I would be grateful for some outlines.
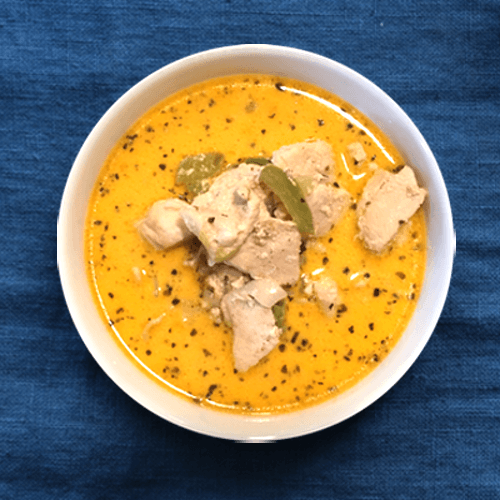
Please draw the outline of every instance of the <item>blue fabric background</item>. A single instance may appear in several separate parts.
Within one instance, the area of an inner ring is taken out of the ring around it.
[[[500,293],[499,288],[500,222],[500,3],[496,0],[437,0],[242,1],[62,0],[14,1],[0,0],[0,217],[3,244],[0,249],[0,499],[242,498],[334,499],[500,499]],[[344,63],[374,81],[401,105],[421,130],[438,160],[449,190],[457,236],[457,252],[450,292],[437,329],[418,361],[391,391],[361,414],[335,427],[310,436],[261,447],[245,446],[198,435],[164,422],[135,403],[110,381],[90,356],[72,324],[59,284],[56,262],[56,221],[62,192],[74,158],[93,125],[119,96],[149,73],[174,60],[205,49],[240,43],[272,43],[310,50]]]

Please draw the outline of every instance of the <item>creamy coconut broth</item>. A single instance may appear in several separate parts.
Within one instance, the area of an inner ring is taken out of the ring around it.
[[[144,115],[124,136],[109,155],[96,184],[89,207],[85,240],[88,275],[97,305],[111,333],[140,367],[167,388],[201,405],[233,412],[273,413],[291,411],[324,401],[351,387],[379,365],[400,338],[414,310],[424,276],[426,253],[426,227],[421,207],[408,221],[400,220],[397,235],[382,249],[370,250],[360,236],[360,206],[369,211],[363,192],[369,180],[385,172],[398,176],[405,172],[403,159],[386,137],[365,117],[346,102],[321,89],[293,80],[262,75],[243,75],[211,80],[174,94]],[[332,147],[334,166],[327,183],[350,194],[348,205],[332,228],[320,237],[303,236],[300,258],[300,277],[295,285],[282,287],[286,290],[284,327],[276,347],[248,370],[236,370],[233,354],[233,328],[207,311],[205,282],[192,258],[204,250],[196,240],[160,251],[140,236],[136,226],[155,202],[173,197],[191,203],[195,196],[175,180],[179,165],[186,156],[215,152],[224,154],[224,165],[238,166],[245,158],[270,158],[279,148],[306,141],[323,141]],[[326,312],[306,284],[327,278],[335,282],[339,293],[332,314]]]

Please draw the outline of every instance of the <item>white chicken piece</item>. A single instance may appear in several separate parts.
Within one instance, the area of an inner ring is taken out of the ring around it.
[[[265,218],[258,221],[253,232],[248,237],[236,254],[226,262],[256,279],[270,277],[281,285],[292,285],[298,280],[300,272],[300,254],[301,236],[294,222],[270,218]]]
[[[243,164],[238,167],[227,171],[216,178],[209,190],[205,193],[195,197],[191,205],[182,210],[180,214],[189,230],[195,234],[207,250],[210,265],[227,259],[238,250],[254,227],[262,211],[267,213],[264,201],[265,195],[259,185],[259,177],[262,167],[249,164]]]
[[[367,155],[361,143],[357,142],[355,142],[348,145],[347,148],[350,155],[353,159],[356,165],[361,163],[365,161],[367,157]]]
[[[325,235],[331,229],[334,224],[336,224],[350,204],[351,198],[350,194],[345,190],[341,188],[335,188],[330,185],[324,184],[318,184],[305,199],[311,211],[315,234],[317,237]]]
[[[367,183],[357,207],[358,225],[360,232],[360,236],[368,248],[377,253],[383,251],[388,244],[396,235],[399,229],[417,210],[422,204],[427,194],[426,190],[419,187],[413,170],[406,165],[399,173],[392,173],[381,169],[377,170]]]
[[[332,279],[325,276],[318,280],[313,282],[314,292],[318,302],[325,315],[329,317],[334,316],[339,300],[339,294],[336,282]]]
[[[244,372],[256,364],[278,344],[282,329],[276,326],[275,318],[271,306],[286,297],[286,293],[274,280],[266,279],[264,280],[254,280],[224,296],[221,303],[221,307],[225,320],[233,327],[233,350],[234,364],[237,371]]]
[[[295,179],[297,183],[301,188],[305,195],[309,194],[315,185],[319,182],[329,181],[335,170],[335,165],[332,148],[328,143],[320,140],[297,143],[282,147],[273,153],[272,158],[272,163],[286,172],[291,177]]]
[[[158,250],[166,249],[177,245],[185,241],[193,236],[192,232],[186,226],[183,219],[180,215],[180,211],[190,206],[185,202],[176,198],[164,199],[153,204],[149,210],[145,218],[136,223],[136,227],[139,233],[144,239]]]
[[[203,282],[206,288],[203,299],[212,307],[217,307],[219,306],[223,296],[231,291],[244,285],[251,279],[244,275],[239,271],[233,267],[232,267],[222,263],[209,268],[210,272],[205,278]]]
[[[302,278],[303,290],[306,295],[317,300],[322,310],[327,317],[333,317],[335,314],[337,306],[340,301],[340,297],[337,284],[334,280],[326,276],[321,277],[319,280],[310,280],[307,276],[303,275]]]

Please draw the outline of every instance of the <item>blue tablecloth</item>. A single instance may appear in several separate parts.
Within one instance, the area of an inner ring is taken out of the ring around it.
[[[291,1],[281,0],[172,1],[135,0],[0,1],[0,212],[2,236],[0,259],[0,499],[243,498],[334,499],[500,499],[500,261],[500,153],[500,5],[498,0]],[[62,192],[74,158],[88,133],[108,107],[133,84],[167,63],[205,49],[243,43],[270,43],[310,50],[344,63],[374,81],[401,105],[424,134],[439,163],[449,190],[457,236],[457,252],[450,292],[438,328],[417,362],[391,391],[361,414],[335,427],[313,435],[262,447],[243,446],[182,430],[149,413],[120,391],[95,363],[78,336],[64,302],[56,267],[56,221]]]

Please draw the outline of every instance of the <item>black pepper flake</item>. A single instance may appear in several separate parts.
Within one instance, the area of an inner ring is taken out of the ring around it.
[[[286,374],[288,372],[286,364],[282,366],[281,371],[282,373]]]
[[[166,165],[162,163],[163,164],[159,164],[159,167],[162,171],[166,169]]]
[[[207,399],[211,398],[211,395],[212,397],[214,391],[217,389],[218,385],[217,384],[214,384],[210,385],[207,393],[205,397]]]
[[[191,335],[192,337],[196,335],[197,334],[197,330],[194,328],[193,328],[190,333],[190,337]]]
[[[261,132],[263,134],[267,133],[266,132],[266,129],[262,129]]]
[[[109,294],[108,292],[108,296],[111,298],[114,298],[114,294],[110,292]]]
[[[301,344],[303,347],[307,346],[308,342],[308,340],[307,339],[303,339],[301,342]]]
[[[174,306],[180,303],[180,300],[178,298],[174,298],[172,301],[172,305],[174,305]]]
[[[116,314],[120,314],[120,313],[124,312],[124,308],[122,307],[120,307],[120,308],[116,310]]]
[[[357,205],[358,204],[354,203],[350,206],[351,209],[355,210],[357,209]]]
[[[372,332],[374,329],[374,324],[373,322],[369,324],[369,328]]]
[[[348,123],[346,126],[347,131],[348,130],[353,128],[353,124],[352,123]]]
[[[354,326],[351,325],[348,330],[349,330],[349,331],[352,335],[354,332]]]
[[[398,277],[402,280],[403,280],[407,277],[406,276],[403,272],[397,272],[395,273],[397,277]]]
[[[268,116],[269,119],[273,119],[276,115],[276,113],[274,113]]]
[[[277,386],[273,386],[271,389],[272,392],[275,392],[277,390]]]
[[[344,304],[340,304],[337,310],[337,313],[340,314],[341,314],[347,311],[347,306]]]
[[[279,82],[280,83],[276,83],[275,86],[276,89],[283,92],[285,91],[285,87],[284,87],[283,83]]]
[[[215,217],[210,217],[207,219],[208,223],[213,224],[215,220]]]
[[[174,268],[171,272],[172,275],[177,275],[178,271],[175,269]]]
[[[291,342],[291,343],[295,343],[299,335],[299,331],[296,331],[292,337]]]
[[[211,356],[211,352],[204,348],[203,351],[202,349],[204,355],[207,357]]]
[[[226,122],[228,123],[232,123],[233,119],[231,118],[226,118]]]
[[[330,243],[334,242],[333,241],[333,238],[330,237],[328,241]]]
[[[217,103],[212,99],[211,98],[208,104],[209,107],[211,107]]]
[[[365,273],[364,276],[364,278],[368,279],[369,277],[370,279],[370,273]]]
[[[401,171],[404,167],[404,165],[399,165],[392,170],[393,173],[397,173]]]
[[[286,348],[287,347],[283,344],[280,344],[278,348],[280,352],[284,352]]]
[[[333,185],[334,187],[339,188],[340,188],[340,184],[339,186],[338,182],[334,182]]]
[[[380,290],[379,288],[375,288],[373,292],[373,296],[376,297],[378,297],[380,294]]]
[[[348,362],[352,360],[348,357],[346,356],[342,357],[347,361],[348,361]]]
[[[146,350],[145,354],[146,352],[146,355],[150,356],[151,354],[151,350]]]
[[[101,220],[95,220],[94,223],[94,225],[99,226],[103,223],[102,222]]]
[[[290,127],[292,131],[295,130],[296,126],[294,124],[290,124]]]
[[[169,285],[167,284],[163,292],[163,295],[168,296],[170,296],[173,290],[173,288]]]
[[[325,256],[322,260],[322,264],[325,265],[327,265],[329,261],[329,258]]]
[[[320,126],[320,127],[324,125],[324,120],[320,119],[316,120],[318,121],[318,126]]]
[[[345,267],[342,272],[344,273],[342,274],[348,274],[350,271],[349,267]]]
[[[409,300],[414,300],[415,298],[415,293],[412,293],[408,296]]]

